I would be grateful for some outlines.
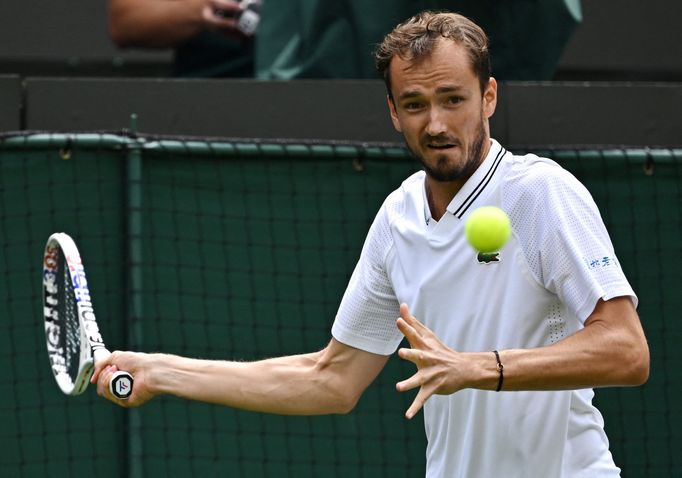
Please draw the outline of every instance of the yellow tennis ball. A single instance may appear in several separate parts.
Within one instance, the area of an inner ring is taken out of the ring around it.
[[[465,224],[465,233],[467,241],[479,252],[486,253],[497,252],[502,248],[509,238],[511,234],[511,223],[509,218],[503,210],[494,206],[484,206],[477,209],[470,214]]]

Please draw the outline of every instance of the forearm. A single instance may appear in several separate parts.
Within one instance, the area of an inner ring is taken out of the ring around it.
[[[513,349],[499,351],[503,367],[504,382],[503,390],[508,391],[531,390],[560,390],[617,386],[639,385],[647,378],[636,357],[628,358],[627,350],[614,351],[611,343],[598,340],[578,341],[585,335],[581,332],[559,343],[546,347],[531,349]],[[487,353],[481,360],[486,361],[487,379],[483,388],[495,390],[499,377],[496,360],[493,353]]]
[[[290,415],[310,415],[345,412],[349,406],[348,401],[331,374],[321,370],[319,356],[322,352],[285,357],[255,362],[236,362],[199,360],[167,355],[156,355],[150,375],[150,388],[154,394],[171,394],[182,398],[217,404],[245,410]]]
[[[164,48],[175,46],[198,33],[204,29],[204,22],[202,18],[202,10],[205,0],[108,0],[109,31],[112,39],[118,46],[125,47]]]
[[[550,390],[573,389],[613,386],[629,386],[642,384],[648,378],[649,358],[648,347],[641,327],[628,298],[619,298],[610,303],[608,307],[617,307],[621,311],[618,315],[621,322],[619,327],[613,327],[613,323],[602,320],[603,303],[599,304],[586,327],[578,332],[552,345],[540,348],[500,350],[500,355],[504,370],[504,390]],[[473,354],[471,358],[483,372],[479,377],[484,388],[495,389],[498,380],[497,363],[493,353]]]
[[[503,376],[502,391],[535,390],[558,390],[613,386],[639,385],[646,381],[649,371],[649,350],[639,319],[632,303],[628,297],[621,297],[605,302],[600,300],[580,331],[554,344],[541,348],[499,350]],[[435,334],[410,314],[406,304],[402,304],[398,327],[408,340],[411,347],[399,349],[399,356],[414,363],[418,370],[413,376],[396,384],[398,391],[405,391],[419,387],[419,392],[405,415],[411,419],[432,394],[451,394],[466,388],[496,391],[500,380],[496,355],[491,351],[470,353],[456,351],[441,342]]]

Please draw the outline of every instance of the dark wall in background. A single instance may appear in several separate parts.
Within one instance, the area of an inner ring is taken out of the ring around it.
[[[682,14],[682,2],[675,0],[582,0],[583,22],[575,31],[565,50],[557,76],[566,79],[600,79],[682,81],[682,28],[678,27]]]
[[[401,136],[393,129],[387,109],[384,84],[377,80],[346,80],[271,82],[240,80],[103,79],[89,78],[29,78],[24,81],[24,111],[21,117],[19,106],[22,93],[16,76],[0,82],[9,86],[0,97],[0,125],[8,125],[0,129],[14,130],[19,123],[23,129],[64,132],[125,129],[129,127],[131,114],[138,114],[137,128],[141,133],[218,137],[273,138],[381,142],[402,142]],[[492,136],[509,146],[540,145],[682,146],[679,112],[682,108],[682,84],[501,83],[499,90],[497,110],[491,121]]]
[[[0,131],[8,131],[19,130],[21,123],[22,88],[21,80],[18,76],[0,76]]]
[[[171,54],[167,51],[119,51],[112,45],[107,34],[105,1],[75,0],[68,2],[47,2],[40,0],[1,0],[0,5],[0,73],[17,73],[23,75],[121,76],[134,75],[167,75]],[[679,27],[679,20],[682,16],[682,2],[669,0],[582,0],[584,21],[577,29],[567,47],[557,73],[557,78],[582,80],[607,79],[682,81],[682,31]]]
[[[507,114],[505,118],[508,145],[560,144],[565,145],[629,145],[650,146],[661,145],[678,146],[682,144],[680,112],[682,108],[682,84],[667,84],[551,83],[517,83],[507,85],[507,89],[503,91]]]
[[[379,81],[312,81],[266,82],[250,80],[90,79],[61,79],[31,78],[26,81],[27,97],[26,128],[62,131],[76,131],[127,128],[131,113],[137,113],[139,130],[146,133],[203,136],[347,140],[368,141],[399,141],[400,137],[392,128],[387,109],[383,83]]]
[[[130,114],[138,113],[140,131],[148,133],[214,136],[372,141],[402,141],[392,127],[386,109],[383,85],[378,81],[363,80],[270,82],[202,80],[159,80],[166,77],[171,58],[170,51],[117,51],[107,36],[106,1],[73,0],[67,3],[32,0],[1,0],[0,5],[0,132],[21,129],[43,129],[55,131],[116,130],[128,127]],[[682,97],[682,29],[677,26],[682,14],[682,3],[669,0],[582,0],[584,19],[567,46],[557,74],[558,80],[572,80],[580,83],[502,83],[497,111],[491,122],[494,136],[509,145],[555,144],[681,145],[679,132]],[[588,80],[631,81],[617,86],[581,82]]]
[[[17,73],[23,76],[40,75],[108,76],[134,74],[167,74],[171,56],[169,51],[146,51],[124,52],[118,51],[108,37],[107,26],[106,0],[91,1],[85,0],[58,1],[30,0],[1,0],[0,5],[0,73]]]

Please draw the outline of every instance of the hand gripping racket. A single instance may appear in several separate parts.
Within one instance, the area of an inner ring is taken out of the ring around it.
[[[105,346],[96,321],[83,264],[77,248],[71,237],[64,233],[55,233],[50,236],[46,244],[43,261],[43,304],[45,333],[47,349],[53,374],[59,387],[63,393],[74,396],[80,394],[86,389],[93,372],[95,363],[108,357],[110,353]],[[116,371],[109,384],[110,392],[119,399],[127,399],[133,391],[133,378],[128,372]]]

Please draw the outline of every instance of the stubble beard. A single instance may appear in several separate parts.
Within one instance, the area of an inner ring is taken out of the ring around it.
[[[459,180],[466,180],[474,173],[483,160],[482,153],[486,135],[484,123],[481,117],[481,122],[475,138],[469,150],[463,153],[465,154],[464,160],[454,165],[450,164],[448,158],[444,155],[437,157],[435,166],[432,166],[427,163],[423,156],[416,154],[412,149],[408,147],[416,158],[420,161],[427,175],[432,179],[439,182],[447,182]]]

